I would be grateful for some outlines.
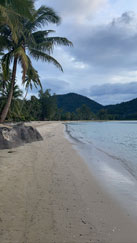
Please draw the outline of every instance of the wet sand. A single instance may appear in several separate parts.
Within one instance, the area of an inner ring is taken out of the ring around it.
[[[36,142],[10,150],[1,150],[0,153],[0,243],[91,243],[137,243],[137,224],[131,216],[104,191],[96,179],[92,176],[88,167],[79,154],[75,151],[70,142],[64,137],[64,125],[58,122],[31,123],[37,128],[44,138],[44,141]]]

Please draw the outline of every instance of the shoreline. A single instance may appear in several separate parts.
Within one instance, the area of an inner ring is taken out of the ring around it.
[[[73,144],[73,146],[87,164],[91,173],[100,185],[104,191],[107,191],[108,195],[109,193],[111,197],[113,197],[116,202],[120,204],[122,208],[126,209],[130,216],[132,213],[132,218],[133,216],[136,221],[137,219],[137,210],[136,206],[137,192],[136,187],[137,189],[137,183],[136,176],[132,172],[128,166],[126,160],[123,159],[119,157],[116,153],[111,154],[111,150],[109,151],[105,150],[105,146],[102,150],[102,147],[97,145],[93,142],[88,143],[85,141],[81,140],[81,137],[75,138],[71,133],[71,129],[68,128],[69,124],[67,127],[67,132],[66,130],[68,140]]]
[[[91,243],[136,243],[137,235],[137,224],[107,193],[101,187],[92,175],[86,163],[73,147],[70,141],[65,138],[64,129],[64,125],[60,122],[33,122],[28,124],[36,127],[44,138],[44,141],[37,142],[9,150],[4,150],[0,151],[0,236],[0,242],[5,243],[21,242],[30,243]]]

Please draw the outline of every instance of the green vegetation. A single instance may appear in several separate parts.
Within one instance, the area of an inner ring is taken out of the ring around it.
[[[133,119],[137,119],[137,114],[134,110],[136,109],[137,105],[137,99],[117,105],[109,106],[102,106],[95,102],[81,95],[74,94],[70,94],[62,95],[61,103],[59,103],[58,95],[51,95],[51,92],[48,88],[46,91],[40,90],[38,98],[33,96],[28,100],[22,98],[22,92],[16,84],[14,87],[13,97],[7,118],[7,121],[22,121],[45,120],[76,120],[118,120],[127,119],[131,120]],[[10,88],[10,81],[5,87],[1,87],[0,98],[0,111],[2,110],[5,103],[7,99],[8,92]],[[75,104],[76,108],[74,111],[71,101],[72,95],[74,100],[78,98],[79,100],[77,104]],[[82,102],[87,100],[91,102],[90,107],[85,103]],[[64,105],[63,99],[65,99],[66,105],[62,106],[66,109],[61,108],[62,101]],[[96,103],[97,105],[96,110],[95,107]],[[126,113],[127,109],[129,113]],[[125,114],[123,111],[125,109]],[[71,113],[70,110],[73,110]],[[101,107],[101,109],[98,108]]]
[[[54,93],[52,96],[50,90],[46,90],[44,93],[42,89],[39,92],[39,98],[33,96],[32,95],[30,100],[22,99],[19,98],[23,95],[17,84],[14,88],[12,103],[11,104],[7,118],[8,121],[20,121],[41,120],[92,120],[96,118],[95,114],[94,114],[86,104],[82,104],[81,107],[77,108],[75,112],[66,112],[62,109],[58,108],[57,103],[57,97]],[[6,86],[3,90],[0,95],[0,109],[1,111],[6,101],[9,88]]]
[[[109,114],[110,114],[116,118],[114,119],[121,120],[137,120],[137,98],[127,102],[123,102],[120,104],[106,106],[106,108]]]
[[[72,93],[67,93],[69,94],[61,95],[57,95],[57,103],[58,107],[64,110],[64,112],[74,112],[84,104],[90,108],[92,112],[96,113],[97,112],[101,109],[103,108],[103,106],[96,102],[84,96],[78,94]]]
[[[35,58],[38,62],[39,59],[46,62],[52,63],[58,68],[63,71],[62,67],[55,58],[51,56],[55,45],[62,45],[69,46],[73,44],[67,39],[60,37],[50,37],[49,34],[55,32],[52,30],[46,30],[42,28],[50,23],[55,24],[60,24],[60,17],[55,13],[53,9],[42,6],[36,10],[34,7],[34,1],[30,0],[11,0],[5,1],[0,1],[0,50],[2,58],[1,59],[1,66],[2,70],[1,75],[1,82],[3,86],[8,82],[10,82],[9,88],[10,87],[5,105],[1,111],[0,118],[0,122],[4,122],[6,118],[10,108],[12,101],[14,88],[16,85],[16,79],[17,65],[20,64],[22,69],[22,83],[27,89],[28,87],[32,88],[33,85],[37,86],[41,86],[41,84],[38,73],[32,65],[31,58]],[[13,67],[10,76],[10,66],[12,63]]]

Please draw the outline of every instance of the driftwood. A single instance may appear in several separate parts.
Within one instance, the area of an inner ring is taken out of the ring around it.
[[[20,146],[26,143],[31,143],[31,142],[43,140],[43,139],[39,132],[34,128],[30,126],[26,126],[23,124],[18,124],[20,125],[6,126],[7,125],[0,126],[0,149],[8,149]]]

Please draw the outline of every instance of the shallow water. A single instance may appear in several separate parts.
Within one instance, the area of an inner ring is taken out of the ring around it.
[[[113,196],[117,198],[130,212],[137,216],[137,121],[130,122],[126,121],[115,122],[73,122],[67,124],[67,130],[69,134],[73,140],[77,149],[86,160],[92,173],[96,176],[103,186],[108,189],[109,193]]]

